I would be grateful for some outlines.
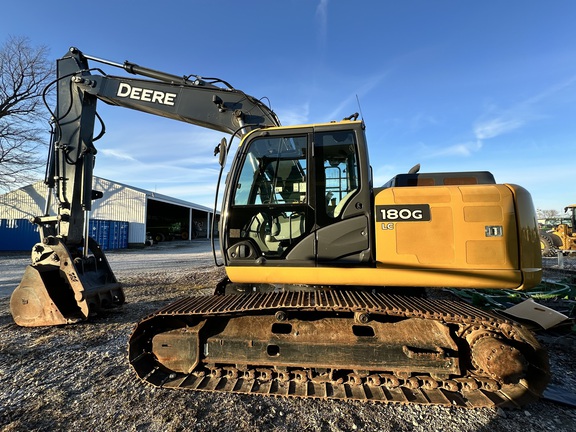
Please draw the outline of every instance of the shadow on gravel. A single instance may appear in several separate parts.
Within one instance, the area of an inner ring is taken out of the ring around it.
[[[103,310],[96,315],[90,317],[86,322],[87,325],[118,324],[123,324],[132,323],[135,325],[144,318],[172,302],[173,301],[147,301],[149,302],[128,303],[116,308]]]

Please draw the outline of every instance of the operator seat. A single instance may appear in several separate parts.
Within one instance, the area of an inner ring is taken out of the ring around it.
[[[357,189],[353,189],[347,193],[340,201],[336,206],[334,210],[334,218],[338,217],[343,210],[346,205],[357,191]]]

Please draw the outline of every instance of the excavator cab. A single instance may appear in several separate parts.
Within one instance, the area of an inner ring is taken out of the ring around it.
[[[338,125],[331,124],[329,129],[324,125],[287,130],[270,128],[246,137],[234,162],[232,184],[225,197],[228,216],[220,232],[225,233],[223,248],[227,265],[231,270],[251,272],[250,267],[267,265],[278,267],[313,267],[319,264],[352,262],[357,265],[367,265],[372,263],[369,229],[371,183],[364,143],[363,125],[359,122],[344,122]]]

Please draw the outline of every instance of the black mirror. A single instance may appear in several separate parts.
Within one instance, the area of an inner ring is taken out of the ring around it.
[[[226,162],[227,152],[227,142],[226,138],[222,138],[221,142],[218,144],[214,150],[214,155],[219,155],[219,163],[222,168]]]

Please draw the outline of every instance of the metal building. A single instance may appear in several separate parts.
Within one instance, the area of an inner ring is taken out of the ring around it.
[[[97,177],[94,177],[93,189],[104,193],[103,198],[94,201],[90,215],[92,226],[101,226],[94,221],[119,221],[128,223],[127,245],[131,247],[144,246],[151,235],[157,241],[164,241],[172,239],[180,239],[209,238],[213,212],[210,208],[146,190]],[[20,246],[14,234],[8,236],[5,229],[22,227],[25,239],[30,237],[29,228],[22,223],[14,223],[13,220],[27,220],[44,213],[46,204],[47,186],[41,181],[34,184],[0,195],[0,221],[4,221],[0,226],[0,250],[26,250],[30,247],[29,240],[22,240],[25,244]],[[11,248],[2,247],[2,238],[6,239],[10,236]],[[55,214],[56,210],[54,204],[50,214]]]

